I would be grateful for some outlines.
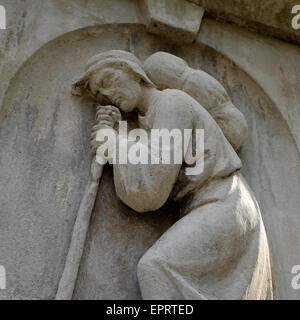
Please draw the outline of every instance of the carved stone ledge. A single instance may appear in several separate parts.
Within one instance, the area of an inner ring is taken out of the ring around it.
[[[205,9],[192,3],[180,0],[164,0],[160,1],[152,0],[143,0],[142,8],[144,12],[146,21],[147,30],[151,33],[164,36],[175,42],[179,42],[192,43],[196,38],[199,31]]]
[[[292,28],[292,20],[295,15],[291,12],[293,7],[300,4],[299,0],[292,0],[288,1],[284,0],[269,0],[265,1],[257,0],[246,0],[242,1],[238,0],[224,0],[220,1],[202,0],[186,0],[205,8],[206,16],[222,22],[227,22],[244,28],[250,31],[273,37],[286,41],[300,44],[300,31]]]

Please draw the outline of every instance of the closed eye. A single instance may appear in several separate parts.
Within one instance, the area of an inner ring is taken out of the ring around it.
[[[111,75],[108,75],[110,76],[106,76],[103,80],[102,78],[101,85],[101,87],[105,89],[110,88],[112,84],[113,81],[111,80],[113,80]]]

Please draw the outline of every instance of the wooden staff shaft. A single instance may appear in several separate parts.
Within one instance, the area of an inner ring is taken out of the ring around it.
[[[64,270],[61,278],[59,284],[58,290],[56,296],[55,300],[71,300],[72,298],[76,282],[81,259],[82,257],[89,225],[97,194],[99,185],[100,178],[101,178],[104,166],[101,166],[97,164],[95,159],[93,159],[92,170],[92,180],[84,195],[79,208],[74,227],[71,241],[69,249],[67,256]],[[97,177],[93,176],[93,165],[94,167],[98,166],[97,173]]]

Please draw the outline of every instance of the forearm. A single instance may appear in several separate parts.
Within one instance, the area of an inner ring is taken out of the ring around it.
[[[122,201],[137,212],[143,212],[154,211],[160,208],[167,201],[177,177],[180,167],[180,165],[164,165],[142,164],[134,165],[129,163],[127,164],[114,164],[114,181],[117,195]]]

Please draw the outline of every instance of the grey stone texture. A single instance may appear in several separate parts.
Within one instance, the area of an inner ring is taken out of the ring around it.
[[[259,202],[269,242],[273,263],[275,299],[300,299],[300,292],[291,287],[292,267],[300,263],[299,168],[300,124],[300,50],[298,46],[254,33],[204,17],[196,41],[190,45],[174,43],[166,37],[149,34],[138,1],[131,0],[73,1],[2,0],[2,4],[7,8],[8,29],[0,31],[0,224],[0,264],[7,269],[7,290],[0,290],[0,299],[54,299],[63,270],[78,207],[89,180],[90,164],[89,141],[95,110],[92,103],[72,97],[70,89],[73,81],[82,73],[89,58],[102,51],[120,49],[132,52],[143,61],[156,51],[166,51],[183,58],[194,68],[200,68],[216,78],[226,89],[232,101],[245,115],[249,126],[249,135],[239,154],[243,163],[243,173]],[[91,223],[74,295],[75,299],[122,299],[140,298],[136,275],[136,262],[152,244],[176,219],[176,210],[171,203],[154,215],[140,216],[119,202],[114,192],[110,168],[105,169]]]
[[[211,17],[220,21],[225,21],[258,33],[275,37],[282,40],[300,44],[300,39],[299,30],[293,29],[291,23],[295,14],[292,13],[292,8],[297,5],[299,5],[299,1],[295,0],[243,0],[186,0],[192,3],[197,4],[205,8],[206,12],[206,16]]]

